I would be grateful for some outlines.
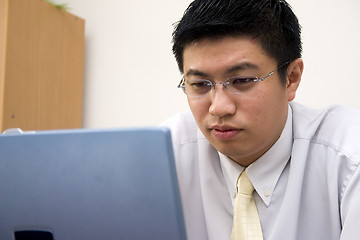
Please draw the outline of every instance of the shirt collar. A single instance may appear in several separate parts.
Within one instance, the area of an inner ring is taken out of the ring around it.
[[[270,205],[272,196],[276,185],[282,172],[290,158],[291,154],[293,138],[292,135],[292,111],[289,105],[287,120],[281,136],[269,150],[252,164],[246,168],[246,172],[256,191],[267,207]],[[226,183],[232,200],[234,200],[234,191],[236,194],[236,186],[237,180],[240,174],[244,169],[244,168],[227,157],[220,153],[219,153],[221,165]]]
[[[245,168],[221,153],[217,152],[219,153],[220,162],[226,184],[233,204],[237,193],[237,180],[241,173]]]

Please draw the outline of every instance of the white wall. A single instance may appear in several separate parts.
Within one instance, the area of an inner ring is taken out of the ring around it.
[[[186,99],[182,92],[176,87],[181,77],[171,51],[171,35],[173,28],[172,24],[180,19],[185,9],[192,0],[140,0],[136,1],[112,0],[55,0],[59,3],[69,3],[70,11],[86,20],[86,44],[84,118],[84,127],[89,128],[149,125],[156,125],[169,116],[179,111],[183,111],[187,109]],[[358,93],[360,89],[360,63],[359,59],[360,52],[360,0],[289,0],[303,27],[303,56],[305,63],[305,70],[302,83],[296,101],[315,107],[320,107],[335,103],[343,103],[360,108]]]
[[[303,56],[305,64],[305,68],[302,81],[296,101],[315,107],[321,107],[336,103],[345,104],[360,108],[360,59],[360,1],[356,0],[344,0],[340,1],[330,0],[288,0],[298,17],[303,28]]]

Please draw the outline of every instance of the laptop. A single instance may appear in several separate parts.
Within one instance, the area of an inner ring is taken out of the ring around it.
[[[168,129],[160,127],[148,127],[150,128],[91,129],[40,131],[35,133],[9,134],[0,134],[0,240],[105,240],[109,239],[134,240],[169,240],[186,239],[185,229],[170,134]]]

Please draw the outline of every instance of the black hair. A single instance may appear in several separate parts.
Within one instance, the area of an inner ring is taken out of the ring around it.
[[[183,72],[183,51],[187,45],[204,38],[218,38],[228,36],[248,36],[258,38],[265,51],[277,61],[278,66],[301,57],[302,48],[301,37],[301,27],[296,16],[293,12],[289,4],[284,0],[194,0],[186,10],[182,18],[175,26],[173,34],[173,50],[180,72]],[[285,76],[286,67],[279,70],[281,77]]]

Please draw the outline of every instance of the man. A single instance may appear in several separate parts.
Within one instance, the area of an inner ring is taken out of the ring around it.
[[[267,240],[312,240],[359,239],[360,195],[360,145],[356,139],[360,134],[360,111],[341,106],[333,106],[326,109],[316,110],[291,102],[294,98],[301,79],[303,68],[299,22],[288,4],[282,0],[195,0],[189,7],[173,33],[173,50],[183,77],[179,85],[187,96],[191,112],[179,114],[163,124],[171,129],[188,238],[197,240],[204,239],[220,240],[229,239],[237,225],[233,221],[235,213],[234,208],[237,197],[237,181],[242,172],[246,173],[255,190],[252,194],[260,221],[262,237]]]

